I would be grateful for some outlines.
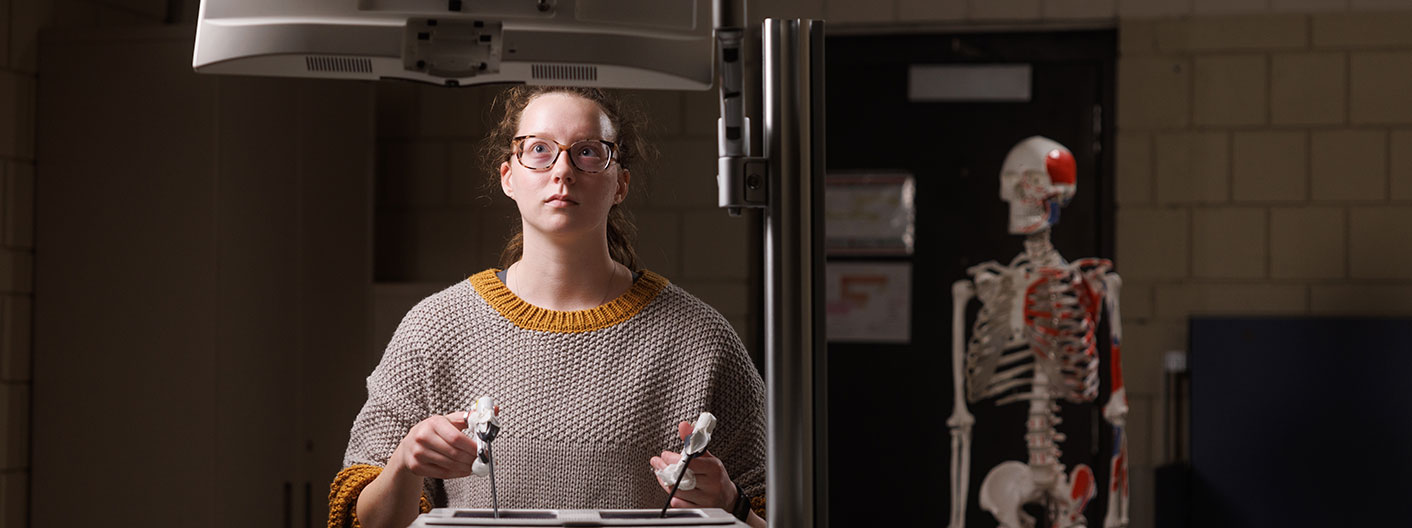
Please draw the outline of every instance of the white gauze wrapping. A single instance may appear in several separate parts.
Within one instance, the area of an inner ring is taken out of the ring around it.
[[[704,451],[711,438],[711,434],[716,425],[716,418],[710,412],[703,412],[697,419],[682,451],[682,458],[677,462],[669,465],[655,472],[659,480],[667,486],[671,486],[676,480],[680,472],[684,470],[685,474],[681,479],[679,490],[685,491],[695,489],[696,481],[694,474],[690,469],[685,467],[688,455],[696,454]]]
[[[486,442],[481,441],[478,434],[487,431],[492,423],[498,426],[498,419],[493,397],[484,396],[477,399],[475,404],[467,414],[467,425],[466,434],[476,440],[478,447],[478,455],[486,451]],[[477,476],[484,477],[489,475],[489,465],[482,461],[481,457],[477,456],[473,463],[472,473]]]

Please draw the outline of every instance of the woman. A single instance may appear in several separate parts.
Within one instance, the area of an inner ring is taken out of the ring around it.
[[[673,507],[720,507],[761,527],[764,501],[764,388],[734,331],[719,313],[654,272],[639,269],[627,238],[631,228],[618,208],[629,190],[631,167],[646,148],[637,118],[599,89],[516,87],[505,93],[505,116],[487,141],[503,193],[517,203],[522,229],[502,254],[502,269],[489,269],[422,301],[406,315],[368,382],[369,399],[354,421],[343,469],[335,479],[330,496],[330,525],[405,526],[432,506],[490,507],[489,479],[470,477],[477,445],[466,433],[466,411],[479,396],[492,395],[501,406],[501,432],[494,442],[497,489],[500,507],[577,509],[661,507],[667,492],[651,471],[676,461],[691,419],[706,410],[720,418],[707,454],[689,464],[699,481],[695,489],[677,493]]]

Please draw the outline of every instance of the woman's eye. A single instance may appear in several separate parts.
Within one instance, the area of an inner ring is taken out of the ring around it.
[[[538,154],[543,153],[547,150],[547,146],[543,144],[536,144],[531,146],[531,151]]]

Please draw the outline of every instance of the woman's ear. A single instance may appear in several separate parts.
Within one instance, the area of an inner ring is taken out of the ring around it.
[[[614,203],[619,204],[623,202],[628,194],[629,186],[631,178],[630,171],[624,169],[619,171],[618,184],[618,188],[615,197]]]
[[[503,193],[508,197],[514,199],[513,189],[510,176],[511,174],[511,167],[507,160],[500,165],[500,181]]]

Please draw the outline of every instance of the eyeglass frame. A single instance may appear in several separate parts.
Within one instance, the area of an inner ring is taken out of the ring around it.
[[[557,162],[558,157],[564,152],[581,143],[596,141],[608,146],[608,159],[602,169],[594,170],[587,170],[578,166],[571,153],[569,160],[570,165],[575,169],[585,173],[594,174],[606,171],[616,160],[616,155],[618,148],[616,143],[602,139],[588,139],[577,141],[569,145],[565,145],[555,140],[531,134],[529,135],[517,136],[512,138],[512,146],[514,150],[514,157],[521,166],[532,171],[545,171],[551,169]],[[555,144],[559,149],[554,158],[548,165],[542,168],[536,168],[530,167],[523,162],[522,157],[524,151],[522,147],[523,141],[530,138],[541,139]]]

